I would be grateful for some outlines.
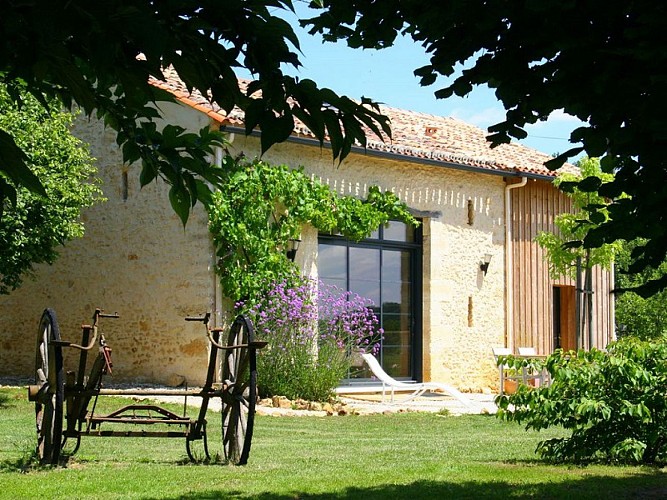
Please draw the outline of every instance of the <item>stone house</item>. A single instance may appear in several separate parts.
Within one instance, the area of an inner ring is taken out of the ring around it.
[[[498,377],[491,350],[494,346],[529,346],[546,355],[556,347],[605,346],[615,335],[610,273],[597,269],[594,280],[595,313],[594,338],[576,341],[574,330],[576,285],[568,279],[551,280],[542,250],[532,241],[539,231],[553,229],[553,216],[570,208],[568,200],[551,185],[554,174],[542,166],[548,156],[514,143],[490,150],[483,130],[454,119],[389,108],[382,109],[392,121],[393,142],[369,139],[367,150],[356,149],[339,167],[304,127],[263,156],[268,162],[300,166],[341,193],[364,197],[370,185],[394,191],[423,222],[416,230],[394,222],[359,244],[304,227],[296,261],[306,273],[369,296],[381,307],[381,317],[386,333],[381,357],[386,370],[397,378],[448,382],[466,390],[496,389]],[[210,311],[218,324],[223,324],[228,306],[216,282],[214,254],[204,212],[198,204],[185,230],[168,204],[168,186],[158,181],[140,190],[138,166],[124,164],[113,133],[97,121],[80,120],[74,133],[88,144],[96,157],[107,201],[85,212],[86,236],[67,245],[54,265],[36,267],[36,277],[8,296],[0,296],[0,375],[33,375],[37,322],[45,306],[56,310],[64,340],[78,340],[81,323],[88,322],[96,306],[121,315],[119,320],[105,320],[103,328],[114,351],[114,377],[163,383],[176,375],[194,385],[204,378],[208,345],[200,324],[185,323],[184,316]],[[153,82],[175,94],[179,103],[161,105],[165,120],[195,131],[207,125],[228,131],[233,150],[254,157],[261,151],[257,135],[244,136],[242,113],[225,114],[199,95],[189,95],[173,72],[165,82]]]

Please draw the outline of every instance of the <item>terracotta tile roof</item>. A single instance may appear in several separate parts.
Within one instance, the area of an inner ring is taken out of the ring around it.
[[[516,143],[505,144],[491,150],[486,139],[486,132],[477,127],[455,119],[382,106],[380,112],[390,118],[393,138],[384,142],[369,130],[367,134],[367,148],[370,152],[376,151],[407,159],[426,160],[430,163],[467,167],[512,175],[545,176],[552,177],[557,175],[543,166],[544,162],[550,159],[550,156]],[[213,120],[223,125],[244,127],[244,114],[238,107],[228,113],[197,91],[190,94],[172,67],[164,70],[166,81],[152,79],[151,84],[170,92],[181,102],[208,115]],[[303,123],[295,118],[295,131],[293,135],[308,138],[315,138]],[[249,81],[239,78],[239,88],[245,92]],[[564,168],[571,170],[576,167],[567,164]]]

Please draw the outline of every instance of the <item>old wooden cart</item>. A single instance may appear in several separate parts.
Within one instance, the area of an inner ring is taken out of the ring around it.
[[[205,383],[200,390],[115,390],[103,388],[103,377],[112,372],[111,349],[98,326],[101,318],[117,318],[118,314],[106,314],[100,309],[95,310],[91,325],[82,325],[81,344],[62,340],[55,312],[47,308],[40,319],[36,353],[36,379],[34,385],[29,386],[29,399],[36,404],[37,453],[41,462],[47,464],[58,464],[63,448],[71,455],[78,450],[82,436],[171,437],[184,437],[188,456],[193,461],[210,459],[206,431],[208,406],[212,398],[220,398],[224,457],[228,463],[241,465],[247,463],[252,439],[257,389],[256,351],[267,344],[255,341],[252,323],[245,315],[238,316],[231,326],[225,343],[219,342],[223,329],[209,327],[209,314],[184,319],[203,323],[211,347]],[[194,419],[173,412],[156,404],[130,404],[106,415],[94,413],[100,395],[157,397],[162,396],[180,396],[201,398],[198,417]],[[80,353],[77,371],[65,371],[63,365],[63,348],[78,349]],[[96,345],[98,349],[87,376],[85,376],[89,354]],[[147,425],[161,430],[146,431]],[[218,366],[218,351],[223,352]]]

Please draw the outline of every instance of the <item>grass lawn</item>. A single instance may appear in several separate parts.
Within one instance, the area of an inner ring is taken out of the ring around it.
[[[365,500],[393,498],[425,499],[448,498],[667,498],[667,470],[642,467],[548,465],[537,461],[533,452],[538,440],[557,435],[557,431],[539,434],[526,431],[515,424],[504,423],[491,416],[468,416],[456,417],[414,413],[370,416],[320,417],[257,417],[249,465],[242,467],[188,464],[183,439],[83,438],[80,451],[62,468],[24,467],[34,447],[34,411],[23,390],[0,388],[0,498],[251,498],[274,499],[312,498],[361,498]],[[219,440],[219,415],[211,412],[208,419],[213,449]],[[100,404],[108,410],[122,406],[122,399],[108,398]],[[174,411],[182,411],[176,406],[169,406]]]

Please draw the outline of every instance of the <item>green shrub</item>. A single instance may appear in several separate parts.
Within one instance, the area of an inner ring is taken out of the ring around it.
[[[609,345],[607,352],[598,350],[571,352],[556,351],[545,361],[553,382],[548,387],[532,388],[521,386],[516,394],[499,396],[496,401],[499,407],[498,416],[506,420],[524,423],[527,429],[539,430],[558,425],[572,432],[569,437],[545,440],[539,443],[537,453],[550,461],[571,461],[576,462],[607,461],[625,463],[654,463],[667,461],[667,341],[650,342],[628,337]]]
[[[9,134],[26,155],[26,164],[45,189],[47,196],[41,196],[24,187],[16,188],[13,201],[10,193],[14,191],[10,177],[0,176],[0,212],[1,216],[0,233],[0,295],[7,294],[21,286],[25,279],[33,274],[33,266],[40,263],[53,264],[57,258],[60,247],[69,241],[84,236],[84,225],[80,217],[83,209],[103,200],[98,180],[93,179],[97,171],[87,146],[70,133],[75,116],[62,111],[61,103],[54,100],[39,101],[22,88],[20,99],[6,85],[0,83],[0,132]],[[9,158],[1,157],[1,167],[9,167]]]

